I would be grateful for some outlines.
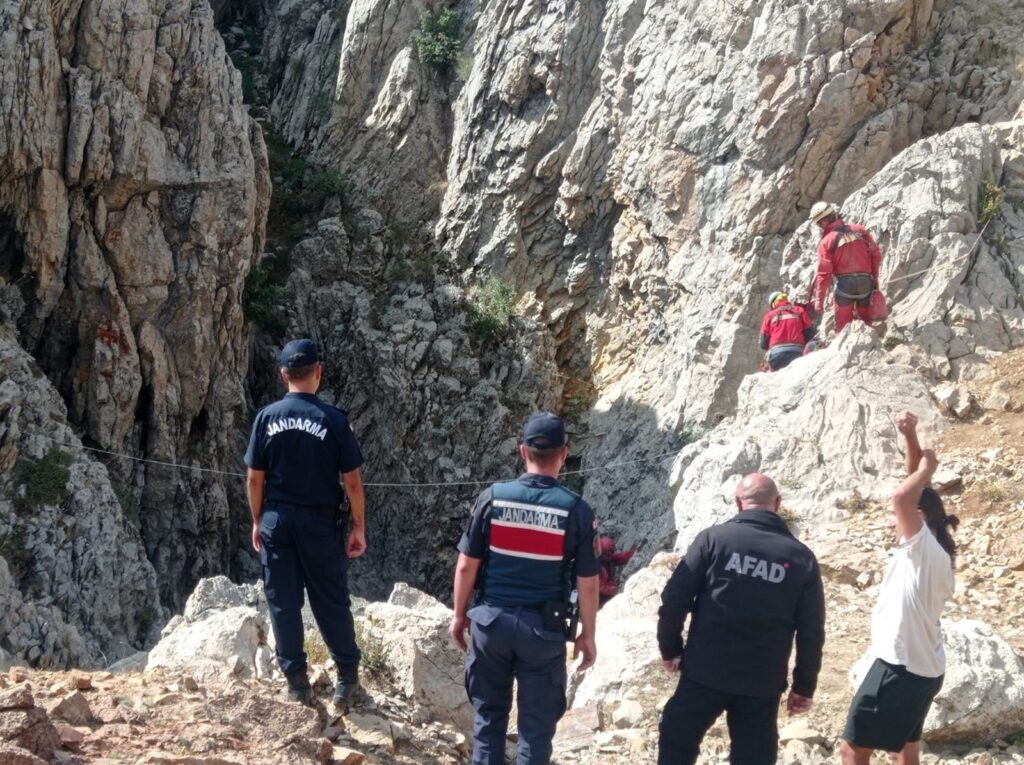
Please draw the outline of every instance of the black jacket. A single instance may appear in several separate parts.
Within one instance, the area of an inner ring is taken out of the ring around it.
[[[811,550],[792,536],[782,518],[768,510],[745,510],[727,522],[704,530],[697,536],[662,592],[657,634],[661,655],[667,659],[683,656],[683,672],[694,681],[722,692],[751,696],[779,695],[786,689],[789,658],[795,632],[797,651],[792,690],[804,696],[813,697],[821,664],[825,618],[823,586],[817,561]],[[688,612],[692,615],[684,655],[682,629]]]

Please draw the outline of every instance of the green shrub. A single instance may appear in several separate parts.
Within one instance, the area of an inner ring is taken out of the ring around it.
[[[305,633],[304,643],[303,647],[310,665],[325,665],[330,658],[329,651],[319,632],[313,631]]]
[[[396,283],[405,282],[413,282],[426,285],[433,285],[435,278],[434,262],[427,254],[418,254],[406,259],[395,259],[390,263],[386,273],[386,279],[390,282]]]
[[[372,631],[365,629],[360,621],[355,621],[355,628],[356,641],[361,651],[360,667],[370,675],[380,679],[388,679],[391,674],[391,666],[389,662],[387,652],[383,643]]]
[[[778,509],[778,516],[788,525],[792,525],[798,523],[800,519],[795,513],[784,504],[781,504]]]
[[[585,487],[585,474],[572,471],[562,474],[559,478],[561,484],[578,495],[583,495]]]
[[[385,316],[390,302],[390,295],[386,292],[377,292],[371,300],[368,319],[371,327],[375,329],[379,329],[383,328]]]
[[[15,504],[21,511],[29,511],[41,505],[61,505],[67,496],[66,485],[70,477],[69,467],[73,462],[72,457],[53,446],[48,453],[39,459],[23,457],[18,460],[12,472],[13,483],[15,487],[23,487],[25,491],[16,493]]]
[[[564,419],[572,423],[579,423],[586,414],[590,408],[590,398],[586,395],[582,393],[576,393],[568,398],[563,407],[563,415]]]
[[[474,292],[470,309],[470,328],[482,342],[491,342],[498,338],[507,328],[514,313],[516,294],[514,288],[506,282],[493,276]]]
[[[897,347],[906,343],[905,339],[897,335],[889,333],[883,341],[883,348],[887,351],[892,351]]]
[[[984,227],[998,215],[1000,203],[1004,192],[1003,188],[990,181],[985,181],[979,187],[978,195],[979,199],[978,206],[978,222],[979,228]]]
[[[435,13],[425,10],[421,16],[419,30],[413,35],[420,61],[444,72],[449,72],[457,59],[461,44],[461,21],[458,14],[450,7]]]
[[[267,128],[265,134],[271,176],[274,182],[267,227],[269,238],[291,247],[305,236],[307,219],[318,212],[329,197],[336,196],[340,198],[343,211],[349,209],[352,195],[352,184],[338,171],[328,168],[314,166],[306,158],[293,154],[287,142],[272,128]]]
[[[313,194],[315,199],[314,206],[319,206],[330,196],[340,196],[344,202],[351,195],[352,189],[351,183],[339,172],[334,170],[325,169],[311,172],[302,184],[303,190]]]
[[[245,319],[266,331],[273,333],[282,333],[286,327],[283,318],[282,304],[285,296],[284,291],[277,283],[277,275],[274,268],[259,264],[252,268],[246,277],[243,290],[242,305]]]
[[[413,242],[413,229],[407,224],[399,222],[393,222],[388,227],[389,238],[398,250]]]

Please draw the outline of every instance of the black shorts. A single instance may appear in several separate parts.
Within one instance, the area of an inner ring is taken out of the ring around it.
[[[907,743],[920,741],[926,716],[933,700],[943,685],[943,676],[928,678],[910,672],[903,666],[894,665],[875,659],[853,699],[842,738],[854,746],[891,752],[900,752]]]

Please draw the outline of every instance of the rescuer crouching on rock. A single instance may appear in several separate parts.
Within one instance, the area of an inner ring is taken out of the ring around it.
[[[791,303],[786,292],[773,292],[769,299],[769,311],[764,315],[761,326],[760,343],[761,349],[767,351],[766,359],[768,367],[771,371],[778,371],[804,354],[806,344],[813,338],[815,331],[812,320],[802,306]]]

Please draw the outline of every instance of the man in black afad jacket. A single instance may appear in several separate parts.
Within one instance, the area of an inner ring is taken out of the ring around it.
[[[797,652],[788,707],[790,715],[809,711],[820,668],[824,633],[824,595],[818,564],[811,550],[795,539],[777,513],[782,501],[776,486],[768,476],[752,474],[743,478],[735,493],[740,513],[729,521],[700,532],[663,590],[658,625],[658,643],[667,671],[683,671],[678,688],[664,709],[659,738],[659,765],[691,765],[696,762],[703,737],[719,715],[726,711],[731,743],[731,765],[773,765],[777,758],[778,740],[777,717],[780,698],[787,685],[788,664],[795,632]],[[692,614],[685,652],[681,633],[687,614]]]

